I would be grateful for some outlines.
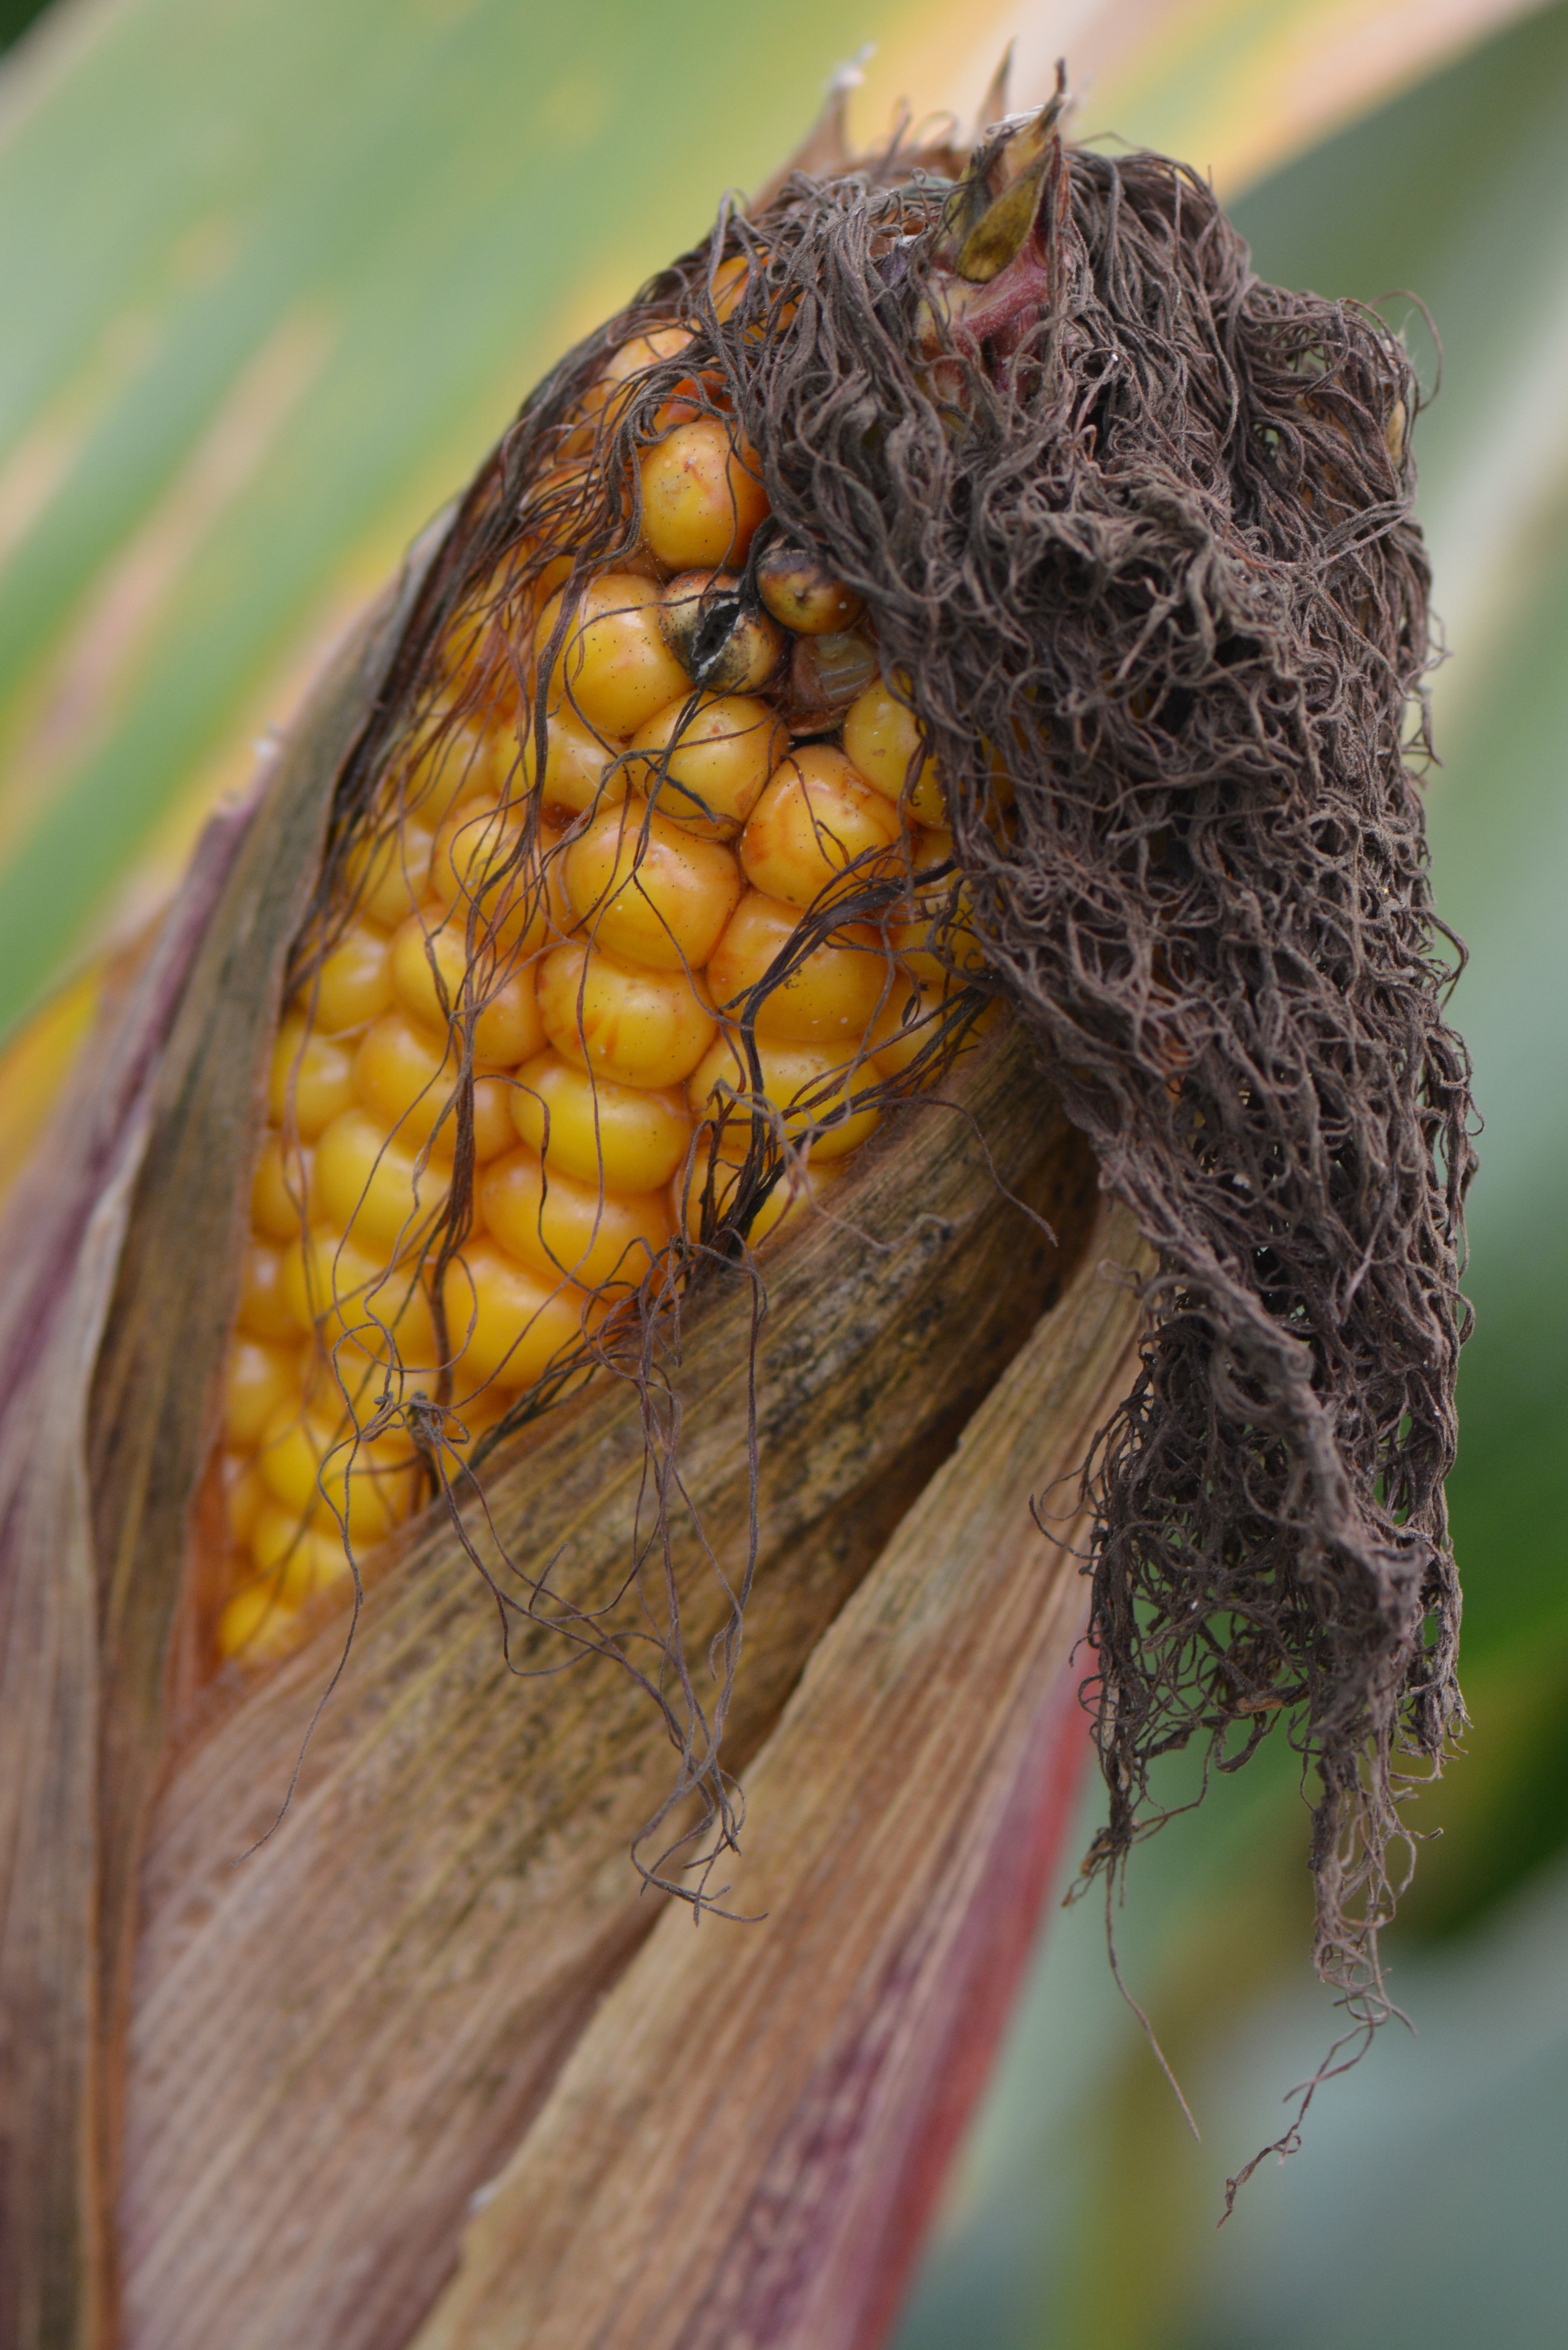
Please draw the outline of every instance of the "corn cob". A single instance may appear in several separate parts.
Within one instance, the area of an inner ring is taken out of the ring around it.
[[[771,525],[766,491],[714,384],[694,380],[660,403],[639,469],[640,539],[616,565],[576,577],[569,517],[590,501],[592,432],[692,338],[676,325],[613,348],[534,500],[554,521],[550,559],[452,629],[434,703],[381,784],[382,807],[325,907],[274,1048],[241,1305],[226,1365],[223,1475],[232,1556],[213,1638],[216,1659],[264,1659],[291,1646],[306,1603],[349,1581],[352,1557],[389,1533],[497,1424],[586,1370],[602,1336],[728,1228],[758,1247],[830,1192],[837,1170],[876,1128],[888,1092],[924,1083],[977,1015],[978,945],[948,886],[955,860],[940,782],[898,678],[884,679],[864,601]],[[469,1226],[456,1248],[438,1247],[460,1148],[472,1163]],[[403,1406],[440,1399],[422,1452]],[[875,919],[830,920],[871,888]],[[742,290],[735,271],[716,288],[721,312]],[[746,1181],[769,1157],[771,1188]]]

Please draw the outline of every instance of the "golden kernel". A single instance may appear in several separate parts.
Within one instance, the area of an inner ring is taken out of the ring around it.
[[[522,1068],[512,1098],[512,1114],[519,1137],[544,1159],[553,1179],[557,1171],[586,1184],[602,1182],[610,1192],[652,1192],[670,1179],[687,1152],[692,1124],[683,1091],[627,1086],[571,1064],[552,1050]]]
[[[845,717],[843,748],[857,775],[925,826],[940,826],[946,822],[945,796],[935,760],[925,752],[913,712],[879,678],[860,694]]]
[[[657,713],[634,737],[631,752],[646,755],[628,759],[628,772],[634,785],[655,802],[661,816],[691,833],[716,839],[734,839],[787,747],[787,732],[768,704],[745,694],[689,695]]]
[[[896,808],[858,777],[841,753],[825,744],[805,745],[783,762],[759,800],[742,834],[741,860],[749,879],[764,893],[802,907],[813,906],[829,893],[841,894],[900,871],[904,829]]]
[[[550,1042],[566,1059],[629,1085],[665,1088],[690,1075],[706,1050],[717,1026],[711,1009],[684,972],[634,969],[584,943],[572,941],[552,951],[542,962],[539,981],[539,1007]]]
[[[550,660],[545,698],[551,710],[566,705],[588,728],[611,737],[630,735],[659,709],[689,690],[689,681],[665,641],[659,621],[660,589],[658,584],[627,570],[602,573],[576,596],[561,646],[551,660],[549,647],[563,608],[559,593],[546,604],[535,635],[540,666]]]
[[[259,1339],[242,1330],[231,1340],[224,1369],[224,1431],[226,1442],[244,1449],[255,1446],[271,1419],[282,1406],[295,1402],[298,1394],[297,1348],[295,1344]]]
[[[292,1142],[286,1146],[277,1130],[267,1133],[253,1184],[251,1209],[253,1227],[266,1238],[282,1242],[296,1237],[308,1218],[312,1195],[314,1147]]]
[[[574,1351],[602,1317],[602,1310],[591,1297],[558,1276],[545,1279],[488,1240],[472,1240],[448,1267],[444,1284],[447,1326],[461,1388],[493,1379],[513,1392],[532,1386],[546,1370]]]
[[[676,571],[743,564],[753,533],[770,509],[753,452],[744,453],[734,445],[729,427],[717,416],[704,416],[677,426],[646,452],[640,464],[643,539],[659,561]]]
[[[594,1292],[634,1289],[642,1282],[670,1234],[668,1202],[661,1192],[629,1195],[608,1193],[597,1183],[582,1183],[555,1170],[546,1181],[542,1161],[532,1149],[518,1149],[485,1170],[477,1191],[485,1229],[508,1253],[551,1280],[565,1275]]]
[[[716,842],[694,837],[639,799],[598,816],[565,853],[565,878],[569,901],[587,936],[621,960],[659,969],[699,969],[706,962],[742,893],[742,878],[732,852]]]
[[[801,1043],[851,1041],[862,1037],[884,999],[898,985],[895,964],[876,931],[865,926],[847,926],[808,952],[784,980],[774,982],[759,1002],[751,998],[779,958],[787,954],[803,919],[799,909],[752,889],[742,900],[710,961],[706,981],[716,1009],[733,1022],[751,1017],[758,1035]]]
[[[312,1141],[353,1097],[354,1047],[352,1043],[308,1030],[304,1015],[296,1012],[286,1016],[280,1026],[273,1053],[268,1088],[268,1107],[272,1123],[305,1141]]]
[[[758,1038],[753,1045],[761,1088],[753,1088],[751,1053],[739,1042],[723,1035],[715,1042],[690,1080],[689,1097],[699,1116],[718,1126],[717,1148],[722,1158],[739,1161],[752,1143],[753,1117],[764,1115],[763,1103],[781,1114],[785,1139],[794,1145],[808,1142],[814,1161],[836,1159],[857,1148],[877,1126],[879,1107],[861,1099],[878,1081],[878,1071],[867,1062],[852,1068],[846,1059],[810,1046]]]
[[[439,1035],[452,1019],[472,1018],[472,1043],[475,1059],[496,1067],[511,1067],[540,1051],[545,1039],[537,1009],[534,968],[530,963],[501,962],[482,948],[470,963],[463,921],[431,909],[411,917],[396,933],[390,949],[390,975],[400,1003],[414,1020]]]

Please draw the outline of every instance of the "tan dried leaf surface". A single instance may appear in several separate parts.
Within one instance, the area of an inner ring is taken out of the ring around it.
[[[400,2343],[450,2268],[465,2201],[514,2147],[593,2004],[659,1916],[628,1862],[629,1843],[670,1786],[676,1761],[649,1696],[618,1666],[597,1661],[530,1682],[507,1673],[493,1604],[453,1533],[429,1517],[371,1592],[348,1669],[312,1742],[288,1816],[265,1846],[234,1864],[277,1814],[313,1707],[343,1647],[341,1617],[285,1669],[243,1690],[182,1758],[160,1804],[148,1854],[129,2087],[124,2231],[127,2343],[170,2350],[222,2339],[234,2350],[370,2350]],[[835,1221],[815,1220],[771,1263],[755,1370],[760,1565],[724,1753],[740,1769],[774,1722],[805,1658],[1076,1258],[1095,1211],[1095,1170],[1012,1035],[966,1062],[947,1099],[910,1108],[836,1196]],[[554,1583],[581,1603],[607,1600],[627,1576],[644,1471],[643,1415],[634,1387],[605,1381],[511,1442],[486,1482],[497,1544],[530,1575],[556,1556]],[[681,1490],[696,1521],[674,1513],[674,1565],[686,1649],[696,1679],[730,1605],[714,1566],[737,1580],[747,1547],[749,1281],[735,1274],[690,1312],[679,1377]],[[569,1653],[556,1635],[532,1629],[512,1649],[525,1669],[560,1667]],[[1062,1249],[1007,1194],[1050,1216]]]
[[[1076,1482],[1096,1434],[1132,1381],[1140,1323],[1134,1274],[1147,1259],[1125,1211],[1099,1222],[1071,1286],[987,1399],[823,1640],[748,1782],[748,1836],[736,1893],[761,1922],[740,1926],[668,1914],[579,2041],[548,2102],[464,2233],[462,2266],[413,2350],[856,2350],[882,2340],[972,2079],[992,2044],[1048,1875],[1085,1733],[1067,1658],[1083,1622]],[[1051,1536],[1031,1521],[1030,1503],[1061,1478]]]

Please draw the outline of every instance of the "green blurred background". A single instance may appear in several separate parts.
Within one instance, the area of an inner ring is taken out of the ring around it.
[[[1214,171],[1268,277],[1383,302],[1434,382],[1441,335],[1441,393],[1416,428],[1423,511],[1453,654],[1433,683],[1441,766],[1428,790],[1438,901],[1474,958],[1457,995],[1487,1127],[1471,1230],[1478,1333],[1466,1361],[1454,1514],[1465,1579],[1469,1753],[1413,1814],[1428,1841],[1391,1947],[1394,1988],[1414,2020],[1318,2099],[1300,2156],[1260,2173],[1217,2234],[1224,2177],[1280,2127],[1280,2094],[1318,2062],[1334,2021],[1306,1965],[1305,1812],[1284,1752],[1264,1756],[1138,1856],[1118,1934],[1126,1971],[1179,2074],[1204,2135],[1195,2145],[1105,1966],[1103,1915],[1056,1914],[898,2334],[899,2350],[1521,2349],[1562,2338],[1568,2262],[1568,1214],[1567,783],[1559,706],[1568,671],[1568,7],[1459,0],[1070,0],[1012,10],[934,0],[796,0],[788,11],[693,0],[678,12],[602,0],[63,0],[1,7],[0,192],[0,1029],[45,1005],[0,1060],[0,1173],[33,1126],[89,991],[96,953],[159,900],[213,796],[244,781],[257,734],[285,715],[319,651],[477,457],[534,373],[707,222],[723,187],[755,185],[791,147],[845,52],[879,42],[857,121],[871,136],[898,91],[973,106],[1003,37],[1018,35],[1022,96],[1040,91],[1057,47],[1091,83],[1083,128],[1170,147]]]

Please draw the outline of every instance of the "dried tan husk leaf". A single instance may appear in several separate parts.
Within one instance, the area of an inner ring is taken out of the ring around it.
[[[1087,1530],[1075,1507],[1081,1465],[1135,1371],[1140,1317],[1135,1280],[1148,1258],[1125,1210],[1111,1210],[1098,1227],[1072,1284],[993,1389],[819,1646],[776,1731],[748,1774],[749,1833],[738,1891],[762,1920],[743,1927],[666,1916],[582,2036],[543,2111],[464,2232],[462,2264],[413,2350],[867,2350],[885,2337],[947,2155],[1000,2027],[1050,1872],[1085,1738],[1067,1657],[1085,1616],[1075,1547]],[[1055,1476],[1066,1503],[1048,1536],[1031,1520],[1030,1501]]]
[[[529,1682],[508,1673],[489,1596],[448,1524],[431,1515],[372,1588],[348,1672],[313,1740],[286,1818],[236,1870],[234,1861],[275,1819],[315,1703],[342,1648],[340,1617],[283,1669],[244,1690],[178,1762],[150,1837],[130,2074],[125,2206],[126,2341],[169,2350],[222,2336],[235,2350],[363,2350],[400,2343],[450,2268],[466,2200],[513,2149],[594,2003],[658,1918],[627,1849],[670,1785],[674,1762],[662,1720],[632,1678],[602,1661]],[[813,1646],[1076,1255],[1094,1210],[1094,1172],[1012,1036],[974,1058],[952,1096],[967,1114],[925,1106],[846,1183],[840,1217],[813,1222],[767,1267],[768,1309],[751,1368],[752,1287],[737,1274],[688,1318],[680,1378],[681,1486],[702,1531],[671,1521],[683,1637],[695,1672],[729,1613],[713,1559],[733,1581],[747,1550],[749,1386],[755,1379],[760,1560],[724,1752],[740,1768],[770,1730]],[[535,1423],[492,1461],[485,1500],[500,1544],[531,1575],[559,1551],[558,1578],[581,1596],[625,1578],[644,1470],[644,1425],[635,1387],[607,1381]],[[532,1628],[512,1651],[525,1668],[560,1664],[559,1639]],[[1053,1217],[1063,1250],[998,1194],[997,1184]]]
[[[214,819],[140,969],[109,1009],[5,1215],[0,1299],[0,2342],[95,2350],[115,2339],[111,2210],[119,2131],[120,2046],[146,1804],[164,1753],[171,1629],[183,1580],[191,1495],[212,1436],[214,1377],[236,1298],[237,1230],[260,1114],[259,1066],[278,1012],[284,964],[311,882],[334,782],[382,680],[428,547],[332,662],[257,801]]]

